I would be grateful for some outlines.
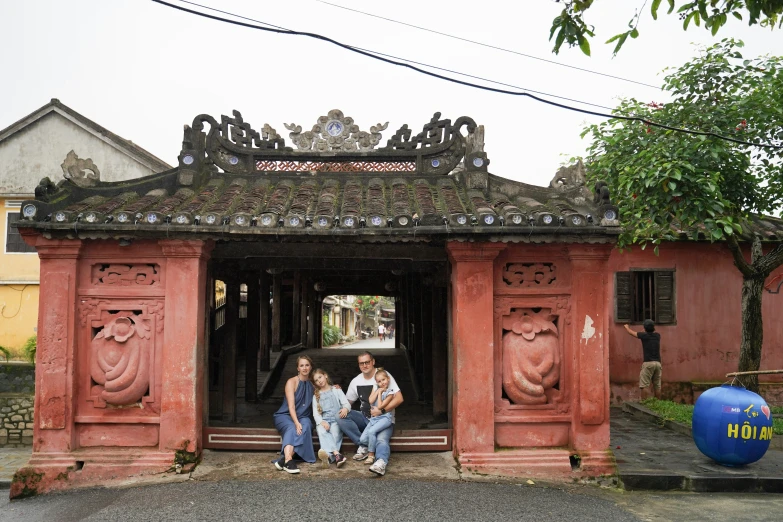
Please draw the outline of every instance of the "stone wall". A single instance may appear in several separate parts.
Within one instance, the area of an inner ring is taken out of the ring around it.
[[[0,447],[15,447],[32,445],[33,435],[33,396],[29,395],[13,394],[0,394]]]
[[[11,362],[9,363],[0,363],[0,447],[15,447],[32,445],[33,433],[33,416],[35,369],[33,364]]]
[[[30,363],[13,362],[0,362],[0,394],[21,394],[34,395],[35,379],[35,366]]]

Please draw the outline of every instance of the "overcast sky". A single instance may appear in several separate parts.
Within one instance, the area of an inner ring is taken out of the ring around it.
[[[381,145],[405,122],[417,133],[436,111],[453,120],[465,114],[484,126],[491,173],[538,185],[547,185],[561,163],[584,152],[587,143],[578,136],[584,125],[599,119],[530,100],[452,84],[370,59],[314,39],[262,32],[204,19],[145,0],[0,0],[0,129],[7,126],[55,98],[113,132],[135,142],[174,166],[181,144],[183,124],[190,124],[195,116],[204,112],[217,118],[236,109],[258,130],[267,122],[291,143],[283,123],[296,123],[309,130],[318,117],[337,107],[364,129],[389,120]],[[646,6],[639,25],[640,39],[628,41],[616,59],[611,57],[612,46],[602,42],[623,29],[644,0],[598,0],[586,20],[597,27],[590,58],[575,49],[563,49],[558,57],[550,52],[549,27],[562,6],[551,0],[501,1],[463,1],[459,0],[372,2],[353,0],[328,0],[333,3],[564,64],[660,86],[664,67],[680,65],[695,54],[694,42],[706,44],[731,36],[745,40],[745,56],[783,55],[783,32],[750,27],[732,18],[714,39],[700,27],[684,32],[677,16],[661,14],[654,22]],[[656,89],[488,48],[352,12],[312,0],[297,1],[201,0],[203,4],[289,29],[318,33],[344,43],[537,91],[612,108],[622,96],[648,101],[665,101],[665,96]],[[602,112],[607,110],[541,95],[561,103]]]

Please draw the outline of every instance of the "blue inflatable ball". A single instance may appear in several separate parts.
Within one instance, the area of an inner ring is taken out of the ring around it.
[[[692,423],[692,433],[695,444],[702,453],[724,466],[740,466],[758,461],[766,452],[770,444],[773,424],[770,408],[761,396],[744,388],[730,385],[724,385],[705,391],[698,399],[694,407]]]

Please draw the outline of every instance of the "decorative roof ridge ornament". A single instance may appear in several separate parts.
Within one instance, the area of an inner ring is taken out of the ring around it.
[[[459,117],[452,126],[450,119],[441,119],[441,112],[435,112],[429,123],[424,125],[422,132],[411,139],[411,131],[406,123],[401,127],[397,131],[387,142],[387,146],[378,150],[415,150],[421,146],[421,148],[433,147],[454,140],[457,136],[461,136],[460,131],[461,127],[466,126],[469,134],[475,133],[477,126],[475,122],[471,117]]]
[[[285,124],[297,149],[288,146],[274,128],[266,124],[260,133],[245,122],[238,111],[233,111],[233,117],[222,116],[220,124],[212,117],[203,113],[194,119],[192,126],[185,126],[182,149],[179,159],[178,180],[180,185],[199,186],[208,170],[236,175],[270,174],[279,172],[338,173],[364,172],[448,175],[465,157],[467,137],[461,134],[460,129],[466,126],[469,136],[478,130],[476,123],[470,117],[460,117],[453,123],[448,119],[440,119],[440,113],[436,113],[419,134],[412,138],[408,125],[403,125],[389,141],[386,147],[376,148],[388,123],[375,125],[367,132],[361,130],[350,117],[335,109],[320,117],[311,131],[303,132],[301,126],[294,124]],[[476,152],[481,158],[468,158],[480,168],[486,168],[488,161],[484,152]]]
[[[354,122],[353,118],[344,116],[343,112],[337,109],[333,109],[325,116],[320,116],[310,131],[302,132],[302,127],[294,123],[284,125],[290,132],[289,137],[299,150],[324,152],[333,151],[350,152],[369,151],[375,148],[382,138],[381,132],[387,128],[389,121],[383,124],[379,123],[370,128],[370,132],[362,131]]]

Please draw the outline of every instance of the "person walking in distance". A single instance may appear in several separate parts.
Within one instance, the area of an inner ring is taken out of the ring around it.
[[[391,412],[392,425],[376,433],[376,449],[375,460],[369,471],[381,476],[385,474],[390,455],[390,447],[389,442],[392,436],[394,428],[395,414],[394,410],[403,402],[403,396],[393,376],[386,371],[389,382],[385,392],[393,396],[392,400],[382,408],[371,406],[370,399],[371,394],[378,386],[375,377],[376,372],[374,356],[366,350],[357,357],[361,373],[351,381],[346,394],[347,400],[355,405],[359,401],[359,410],[353,410],[344,418],[336,419],[342,432],[347,435],[358,448],[353,460],[365,460],[369,453],[367,448],[361,446],[361,435],[368,424],[370,418]]]
[[[379,338],[380,336],[380,341],[384,341],[385,340],[386,332],[385,326],[382,324],[380,324],[378,328]]]
[[[630,328],[629,324],[624,325],[626,332],[630,335],[641,340],[643,352],[643,362],[640,374],[639,386],[641,391],[642,399],[646,398],[650,396],[650,385],[654,387],[653,391],[654,395],[657,399],[661,399],[661,382],[662,370],[660,354],[660,341],[661,337],[659,333],[655,332],[655,323],[648,319],[643,322],[644,332],[637,332]]]

